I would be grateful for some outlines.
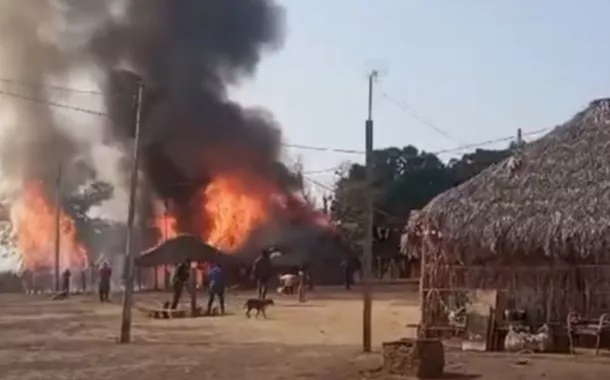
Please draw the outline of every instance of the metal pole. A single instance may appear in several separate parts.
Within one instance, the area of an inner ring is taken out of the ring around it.
[[[56,197],[55,230],[55,256],[54,269],[55,291],[58,292],[60,291],[60,260],[61,238],[61,192],[60,188],[61,186],[61,178],[62,174],[61,165],[60,163],[58,166],[56,181]]]
[[[126,244],[126,249],[124,261],[124,290],[122,306],[123,306],[120,339],[120,343],[129,343],[131,339],[131,315],[133,299],[134,275],[133,270],[134,264],[133,243],[132,245],[133,233],[133,228],[135,216],[135,210],[140,152],[140,128],[141,120],[142,102],[144,87],[140,84],[138,90],[136,108],[134,151],[130,188],[130,195],[128,209]]]
[[[368,117],[365,124],[366,180],[367,184],[366,191],[366,204],[365,241],[363,253],[362,273],[363,275],[363,352],[371,352],[372,340],[372,299],[370,279],[371,279],[371,268],[373,241],[373,176],[374,178],[372,157],[373,149],[373,122],[372,117],[373,95],[373,83],[378,74],[378,71],[372,71],[369,76],[368,99]]]

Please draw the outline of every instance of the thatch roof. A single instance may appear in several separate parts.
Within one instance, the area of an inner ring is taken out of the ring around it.
[[[136,266],[174,265],[180,263],[188,259],[195,262],[202,262],[217,263],[227,265],[237,265],[245,261],[241,258],[223,253],[211,246],[203,242],[198,238],[191,235],[183,235],[168,240],[144,252],[141,256],[136,258]]]
[[[313,260],[311,252],[297,252],[293,253],[283,254],[271,258],[273,266],[277,267],[286,268],[305,266],[309,265]]]
[[[410,231],[420,238],[412,240],[421,246],[422,236],[435,236],[428,240],[445,254],[466,264],[495,259],[497,253],[513,258],[560,256],[569,260],[578,259],[609,261],[610,239],[610,98],[593,101],[588,108],[540,139],[526,145],[512,157],[487,169],[467,182],[433,199],[410,223]]]

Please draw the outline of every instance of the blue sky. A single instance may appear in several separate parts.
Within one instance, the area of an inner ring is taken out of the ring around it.
[[[262,106],[271,110],[282,125],[287,143],[357,149],[364,147],[363,125],[366,114],[366,72],[376,67],[383,72],[375,94],[375,147],[412,144],[429,151],[436,151],[516,134],[517,127],[525,132],[553,126],[565,121],[594,98],[610,96],[610,24],[606,21],[610,10],[610,0],[508,0],[502,1],[470,0],[282,0],[287,12],[287,37],[283,49],[263,59],[257,76],[238,90],[235,96],[247,104]],[[289,149],[291,157],[301,156],[308,171],[332,167],[345,160],[360,160],[360,156]],[[397,101],[411,106],[419,117],[444,130],[451,138],[443,136],[385,98],[384,94]],[[332,175],[317,175],[318,180],[330,185]]]

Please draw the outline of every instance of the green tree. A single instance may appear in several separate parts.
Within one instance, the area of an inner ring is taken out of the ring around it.
[[[374,191],[374,204],[376,211],[374,217],[374,224],[400,231],[404,225],[412,210],[421,209],[433,198],[443,192],[466,181],[491,165],[500,162],[512,154],[512,147],[502,150],[487,150],[479,149],[471,153],[464,154],[460,159],[454,159],[445,164],[434,154],[419,150],[410,145],[402,148],[392,147],[373,151]],[[366,195],[365,166],[355,163],[345,163],[337,173],[338,178],[331,201],[331,217],[338,225],[343,226],[342,231],[352,242],[355,248],[360,248],[363,242],[364,230]],[[398,248],[399,233],[385,243],[378,243],[376,250],[381,251]]]

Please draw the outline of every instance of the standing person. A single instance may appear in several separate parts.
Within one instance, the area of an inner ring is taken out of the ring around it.
[[[305,265],[304,267],[303,265],[299,267],[298,272],[298,292],[299,302],[303,303],[304,301],[305,303],[306,282],[306,278]]]
[[[112,270],[107,262],[103,262],[101,267],[99,271],[99,298],[100,302],[109,302],[110,282],[112,274]]]
[[[347,290],[351,290],[351,286],[353,283],[353,279],[354,273],[353,268],[353,264],[351,259],[346,257],[341,263],[342,269],[343,267],[344,277],[344,281],[345,289]]]
[[[273,274],[273,270],[270,257],[270,250],[263,250],[260,256],[254,261],[253,268],[253,272],[254,278],[257,284],[257,288],[258,298],[262,300],[266,299],[266,296],[268,287],[268,283],[271,278]]]
[[[62,275],[62,293],[63,293],[67,296],[70,292],[71,272],[68,268],[66,268]]]
[[[182,293],[184,287],[188,280],[190,276],[190,267],[191,265],[190,260],[187,259],[176,267],[173,275],[172,282],[173,297],[171,305],[171,309],[176,309],[179,303]]]
[[[208,273],[209,284],[208,293],[207,314],[211,316],[211,311],[214,300],[217,295],[220,305],[221,314],[225,314],[225,307],[224,298],[226,287],[226,280],[224,271],[220,264],[215,264]]]

